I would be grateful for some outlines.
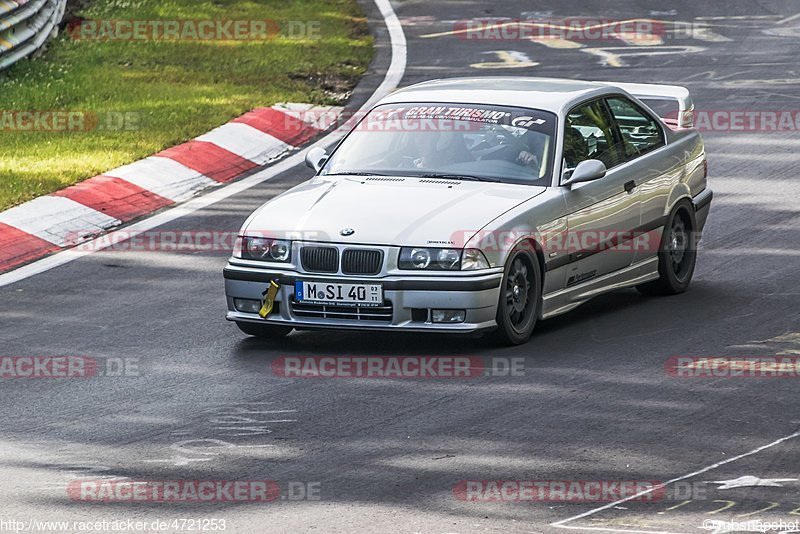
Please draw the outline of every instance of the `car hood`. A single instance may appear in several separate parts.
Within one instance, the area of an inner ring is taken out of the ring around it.
[[[498,216],[545,191],[546,187],[467,181],[394,177],[318,177],[289,190],[267,203],[251,216],[245,226],[247,234],[263,234],[275,236],[290,235],[292,239],[386,245],[433,246],[463,245],[466,240],[465,234],[478,231]],[[342,236],[345,229],[353,230],[352,235]]]

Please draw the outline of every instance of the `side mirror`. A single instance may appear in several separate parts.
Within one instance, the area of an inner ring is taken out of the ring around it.
[[[602,161],[594,159],[590,159],[580,162],[569,177],[562,182],[562,186],[570,187],[574,184],[592,181],[603,177],[606,175],[607,169],[605,165]]]
[[[325,149],[321,147],[315,147],[306,152],[305,161],[306,165],[318,173],[321,170],[328,158],[328,155]]]

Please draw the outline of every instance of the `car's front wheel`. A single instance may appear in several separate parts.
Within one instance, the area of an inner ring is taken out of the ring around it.
[[[495,333],[496,339],[503,344],[512,345],[518,345],[527,342],[531,336],[537,321],[541,305],[541,270],[538,262],[532,254],[526,251],[516,251],[510,257],[506,265],[502,283],[496,318],[498,327]]]
[[[659,279],[637,286],[638,290],[645,295],[673,295],[685,292],[688,288],[692,280],[695,268],[697,255],[696,240],[696,221],[693,206],[688,201],[681,201],[671,213],[665,225],[658,253],[658,263]]]
[[[284,337],[292,331],[292,327],[277,325],[250,323],[252,322],[241,322],[237,321],[236,325],[242,332],[251,336],[268,339],[274,339]]]

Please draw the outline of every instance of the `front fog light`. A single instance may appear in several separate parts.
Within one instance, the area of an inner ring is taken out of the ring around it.
[[[464,310],[433,310],[431,315],[433,323],[462,323],[465,321],[466,311]]]
[[[234,305],[237,311],[245,313],[258,313],[262,305],[260,300],[243,299],[235,298],[234,301]]]

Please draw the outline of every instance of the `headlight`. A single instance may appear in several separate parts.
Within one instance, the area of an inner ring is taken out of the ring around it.
[[[461,252],[453,249],[440,249],[437,253],[437,265],[444,270],[454,270],[459,268],[459,264],[461,260]]]
[[[401,248],[398,265],[400,269],[409,270],[458,270],[460,267],[461,251],[456,249],[445,249],[418,247],[411,248]]]
[[[482,252],[476,249],[469,249],[465,250],[417,247],[403,247],[400,252],[398,267],[404,270],[435,270],[448,271],[489,269],[489,264]]]
[[[276,261],[283,262],[288,260],[290,256],[291,248],[291,243],[287,241],[280,240],[276,240],[271,242],[270,249],[270,258]]]
[[[410,263],[413,268],[424,269],[430,266],[431,255],[429,249],[412,249],[410,252]]]
[[[234,256],[238,258],[253,260],[285,263],[290,261],[291,257],[291,241],[276,239],[244,236],[237,239],[237,241],[234,252]]]

